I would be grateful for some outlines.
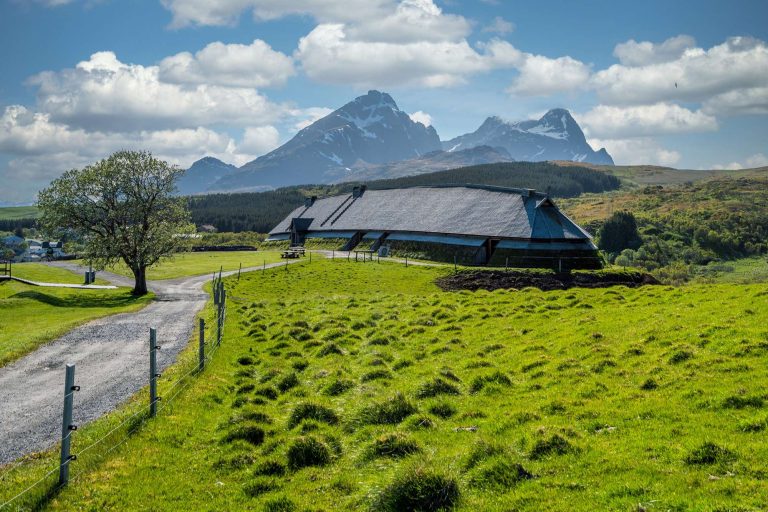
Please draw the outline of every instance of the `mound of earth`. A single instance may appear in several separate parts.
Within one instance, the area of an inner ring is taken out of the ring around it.
[[[438,278],[435,282],[442,289],[446,291],[473,290],[521,289],[527,287],[534,287],[545,291],[570,289],[574,287],[593,288],[600,288],[623,285],[629,287],[635,287],[661,284],[648,273],[616,271],[557,273],[518,271],[484,270],[473,270],[457,272],[448,276]]]

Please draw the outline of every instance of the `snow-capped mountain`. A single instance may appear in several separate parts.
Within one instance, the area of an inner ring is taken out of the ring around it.
[[[365,95],[361,96],[298,132],[291,140],[273,151],[244,165],[234,174],[224,177],[209,188],[220,190],[248,189],[257,186],[279,186],[333,181],[339,170],[351,169],[359,163],[379,164],[418,157],[429,152],[441,149],[439,137],[435,129],[413,121],[408,114],[400,110],[390,95],[377,91],[370,91]]]
[[[487,118],[476,131],[443,142],[443,149],[450,152],[481,146],[501,147],[508,151],[511,157],[520,161],[566,160],[613,165],[613,160],[604,148],[595,152],[588,143],[580,127],[566,109],[552,109],[539,119],[519,122],[507,122],[496,116]]]
[[[204,157],[191,165],[184,174],[177,182],[177,190],[179,195],[191,195],[203,192],[213,185],[216,181],[237,171],[239,169],[233,165],[225,163],[220,160],[213,157]]]

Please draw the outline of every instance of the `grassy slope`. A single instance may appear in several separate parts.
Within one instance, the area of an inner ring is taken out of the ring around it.
[[[128,288],[112,290],[94,290],[34,287],[17,282],[0,282],[0,366],[5,364],[33,350],[44,343],[87,321],[112,314],[135,310],[141,308],[151,300],[151,295],[140,298],[132,297]]]
[[[398,474],[415,465],[455,477],[461,492],[460,510],[629,510],[641,503],[659,510],[738,508],[759,509],[767,493],[768,445],[762,441],[768,421],[765,356],[768,349],[768,289],[759,285],[735,287],[721,285],[597,290],[439,293],[431,281],[446,269],[319,261],[289,269],[255,273],[227,285],[232,299],[226,340],[206,374],[170,410],[149,424],[93,472],[87,474],[53,501],[54,509],[140,509],[150,503],[159,508],[208,509],[258,509],[284,495],[306,510],[365,509]],[[331,446],[332,463],[269,477],[254,474],[264,461],[286,462],[286,451],[303,433]],[[402,392],[419,412],[394,425],[366,425],[360,419],[363,407],[388,400],[397,392]],[[396,431],[415,442],[420,452],[402,459],[368,456],[375,438]],[[287,420],[298,404],[307,402],[324,405],[341,418],[337,426],[309,420],[289,429]],[[243,441],[225,442],[226,435],[249,424],[266,430],[266,440],[257,447]],[[439,377],[457,387],[460,394],[417,399],[421,386]],[[295,371],[299,385],[280,393],[276,400],[262,399],[250,388],[277,387]],[[706,441],[731,451],[715,451],[715,463],[686,463]],[[470,393],[474,381],[499,371],[512,383],[488,382],[480,392]],[[556,435],[570,453],[534,456]],[[353,387],[335,398],[322,391],[336,379],[348,380]],[[509,462],[519,463],[536,478],[513,483]],[[321,356],[319,350],[334,342],[344,354]],[[382,370],[387,377],[368,381],[371,372]],[[453,430],[476,425],[477,432]],[[266,415],[260,425],[254,412]],[[0,499],[15,490],[9,485]]]
[[[220,252],[193,252],[177,254],[172,259],[163,261],[148,270],[148,280],[159,280],[190,276],[207,274],[213,269],[218,269],[222,266],[224,271],[238,269],[241,262],[243,268],[261,266],[266,260],[267,264],[281,261],[280,252],[276,251],[224,251]],[[132,272],[123,264],[106,269],[125,276],[132,277]]]
[[[61,268],[54,267],[39,263],[24,262],[26,263],[15,263],[12,267],[12,276],[37,282],[52,283],[79,284],[84,284],[84,276],[80,274]],[[110,284],[108,282],[97,277],[95,284],[102,285]]]
[[[0,220],[12,220],[32,218],[37,218],[39,215],[39,209],[35,206],[24,206],[22,207],[0,207]]]

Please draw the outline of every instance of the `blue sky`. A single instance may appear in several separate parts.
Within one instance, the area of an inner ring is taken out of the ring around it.
[[[768,3],[762,1],[677,1],[673,2],[565,1],[509,2],[498,0],[126,0],[0,0],[0,184],[0,203],[24,203],[33,200],[35,192],[68,168],[84,166],[120,148],[145,148],[183,167],[206,154],[240,165],[276,147],[309,122],[372,88],[390,92],[403,110],[435,127],[443,140],[474,130],[489,114],[517,120],[539,116],[551,107],[569,108],[596,149],[604,145],[619,164],[658,164],[684,168],[768,166]]]

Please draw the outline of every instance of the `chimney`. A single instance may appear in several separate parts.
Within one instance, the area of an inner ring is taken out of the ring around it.
[[[305,207],[308,208],[312,206],[316,200],[317,198],[317,196],[312,196],[310,197],[306,197],[305,200]]]
[[[362,196],[365,191],[366,191],[367,187],[366,185],[359,185],[361,186],[357,186],[353,187],[352,197],[354,198],[358,198]]]
[[[535,190],[533,189],[526,189],[526,193],[527,197],[533,197],[535,194]]]

